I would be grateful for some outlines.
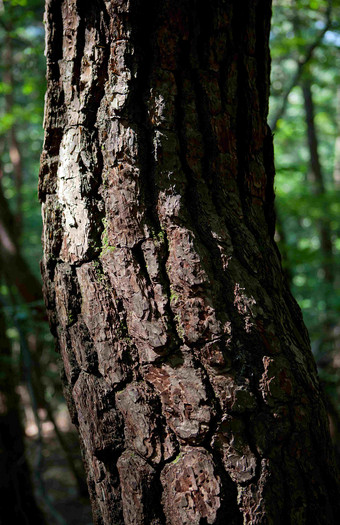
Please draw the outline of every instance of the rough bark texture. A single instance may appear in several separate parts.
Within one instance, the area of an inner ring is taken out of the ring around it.
[[[268,48],[270,1],[228,1],[46,0],[48,86],[40,190],[44,219],[44,257],[42,265],[48,314],[64,363],[66,396],[83,445],[96,524],[271,524],[336,523],[339,498],[326,417],[315,367],[300,312],[283,279],[279,257],[274,241],[272,136],[266,124],[270,65]]]

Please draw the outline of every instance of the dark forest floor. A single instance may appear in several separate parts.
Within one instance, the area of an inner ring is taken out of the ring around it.
[[[27,458],[31,466],[32,474],[37,501],[45,516],[47,525],[93,525],[91,509],[88,497],[80,496],[75,478],[70,469],[64,452],[50,422],[43,423],[42,428],[43,445],[40,450],[37,433],[37,429],[32,421],[28,420],[26,424],[26,450]],[[82,475],[85,480],[77,434],[75,429],[70,421],[66,409],[57,418],[58,426],[67,444],[76,468]],[[37,477],[37,471],[41,475],[46,496],[42,496]],[[42,462],[40,470],[36,467],[39,451],[42,450]]]

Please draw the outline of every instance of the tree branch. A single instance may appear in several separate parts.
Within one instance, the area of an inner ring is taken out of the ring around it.
[[[315,41],[307,48],[307,51],[303,59],[297,62],[297,69],[294,76],[285,93],[282,98],[281,106],[278,110],[270,123],[270,127],[273,133],[275,132],[278,122],[284,114],[287,106],[288,100],[289,95],[294,87],[298,84],[302,74],[305,66],[310,61],[313,56],[315,50],[321,43],[323,39],[325,34],[330,28],[332,24],[331,16],[332,10],[332,0],[329,0],[328,7],[326,13],[326,18],[325,25],[323,29],[319,34]]]

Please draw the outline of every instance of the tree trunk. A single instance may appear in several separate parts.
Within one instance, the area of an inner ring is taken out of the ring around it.
[[[336,125],[337,133],[334,150],[334,159],[333,178],[336,191],[340,189],[340,86],[337,89],[337,94],[336,117]]]
[[[306,118],[308,143],[310,158],[310,175],[312,186],[312,192],[317,196],[324,197],[326,193],[323,174],[318,150],[319,148],[314,116],[315,112],[310,79],[307,76],[304,80],[302,86]],[[332,286],[334,279],[333,246],[331,235],[330,219],[325,215],[323,218],[319,219],[318,224],[320,239],[320,245],[322,256],[322,268],[324,275],[324,281]]]
[[[7,281],[15,285],[20,295],[27,304],[31,304],[36,314],[41,316],[43,312],[41,285],[38,279],[31,271],[29,266],[23,257],[21,253],[16,227],[15,216],[11,211],[0,182],[0,256],[2,263],[2,271],[6,276]]]
[[[3,312],[3,305],[0,301],[0,363],[1,367],[0,374],[0,525],[9,525],[16,523],[26,525],[43,525],[45,522],[42,514],[36,503],[31,482],[29,469],[25,457],[23,430],[20,419],[19,400],[15,390],[15,383],[10,354],[10,344],[6,336],[6,327]]]
[[[108,1],[46,0],[48,87],[45,114],[45,141],[41,167],[40,190],[44,219],[42,275],[48,315],[64,362],[66,398],[82,442],[96,524],[240,524],[336,523],[340,500],[327,419],[307,334],[300,312],[285,283],[274,240],[272,136],[266,124],[269,86],[269,50],[270,1]]]
[[[18,240],[22,232],[22,217],[23,197],[22,193],[23,177],[23,170],[21,148],[17,136],[16,123],[14,122],[8,131],[6,139],[8,147],[10,160],[12,164],[12,171],[15,184],[16,194],[16,204],[15,223]],[[4,40],[3,63],[4,70],[3,77],[3,81],[8,90],[5,95],[5,112],[9,115],[13,115],[13,111],[15,103],[14,96],[14,91],[15,81],[13,72],[14,66],[14,61],[12,41],[13,26],[10,20],[5,27],[6,34]]]

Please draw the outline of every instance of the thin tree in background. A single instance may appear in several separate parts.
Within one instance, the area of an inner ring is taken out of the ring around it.
[[[315,123],[315,112],[311,82],[307,75],[302,83],[302,87],[305,110],[307,131],[307,136],[310,158],[310,180],[312,193],[318,197],[325,197],[326,193],[325,183],[319,155],[319,147],[317,133]],[[332,286],[334,282],[334,276],[333,245],[331,234],[330,222],[327,216],[325,216],[318,221],[318,225],[320,238],[320,246],[322,254],[322,262],[323,278],[328,285]]]
[[[29,469],[25,458],[24,433],[21,423],[19,398],[15,390],[16,382],[11,360],[11,345],[6,335],[6,327],[4,315],[4,305],[1,300],[0,305],[0,432],[0,525],[11,525],[15,523],[26,525],[43,525],[45,521],[41,512],[36,503]],[[0,258],[0,273],[2,267]]]

